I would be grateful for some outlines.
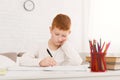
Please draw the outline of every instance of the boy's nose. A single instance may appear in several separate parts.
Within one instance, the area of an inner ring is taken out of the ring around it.
[[[58,40],[60,41],[64,41],[63,40],[60,36]]]

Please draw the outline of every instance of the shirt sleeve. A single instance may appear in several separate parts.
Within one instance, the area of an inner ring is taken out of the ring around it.
[[[75,50],[71,44],[67,41],[61,46],[61,47],[65,54],[66,55],[64,63],[61,65],[73,65],[74,66],[81,65],[82,61],[82,59],[77,51],[78,50]]]
[[[20,62],[19,60],[21,66],[39,66],[39,62],[42,60],[39,58],[38,59],[38,54],[34,54],[26,53],[20,58]]]

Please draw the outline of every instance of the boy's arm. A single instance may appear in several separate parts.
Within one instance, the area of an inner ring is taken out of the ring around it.
[[[39,54],[41,52],[37,52],[39,53],[37,54],[32,54],[28,53],[30,54],[27,53],[22,56],[20,61],[20,65],[23,66],[37,66],[41,67],[39,66],[43,67],[52,66],[56,65],[56,61],[51,57],[48,55],[49,56],[45,56],[45,54],[43,51],[44,54],[41,53],[42,55]],[[39,55],[40,55],[40,56],[39,57]]]
[[[61,47],[64,52],[65,52],[66,56],[65,62],[61,65],[73,65],[74,66],[81,65],[82,61],[82,59],[77,51],[77,49],[76,51],[72,45],[70,45],[70,44],[67,40]]]

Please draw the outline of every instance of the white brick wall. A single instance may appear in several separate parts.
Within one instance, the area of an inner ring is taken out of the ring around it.
[[[72,21],[72,33],[70,37],[71,40],[74,44],[77,49],[82,52],[82,48],[83,42],[82,43],[83,30],[82,32],[83,24],[83,15],[82,11],[83,7],[83,0],[33,0],[35,3],[35,9],[31,12],[24,11],[23,4],[25,0],[0,0],[0,52],[2,52],[15,51],[15,52],[32,50],[36,49],[39,43],[39,42],[48,40],[50,35],[49,32],[49,26],[51,26],[51,21],[56,14],[59,13],[63,13],[67,14],[71,17]]]

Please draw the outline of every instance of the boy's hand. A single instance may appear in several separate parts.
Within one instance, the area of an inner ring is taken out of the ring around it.
[[[39,65],[42,67],[55,66],[57,64],[55,60],[51,57],[48,57],[44,58],[44,59],[40,61]]]

